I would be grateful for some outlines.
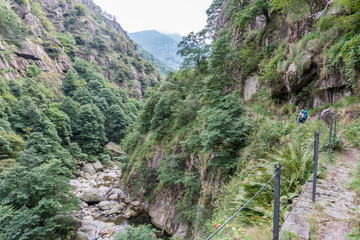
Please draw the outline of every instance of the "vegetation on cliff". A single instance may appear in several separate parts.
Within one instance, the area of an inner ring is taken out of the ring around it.
[[[90,0],[76,1],[0,1],[0,185],[0,239],[70,239],[75,229],[72,220],[66,217],[78,205],[67,182],[74,175],[77,161],[110,160],[110,154],[102,147],[109,141],[120,143],[126,154],[119,158],[123,173],[122,180],[135,197],[148,201],[150,208],[163,197],[170,196],[166,211],[160,208],[155,211],[165,222],[155,223],[171,234],[180,233],[182,238],[202,238],[258,189],[272,173],[272,162],[286,163],[304,149],[312,141],[314,130],[327,128],[319,121],[309,122],[300,127],[296,125],[294,115],[298,105],[308,106],[310,115],[317,112],[310,107],[326,106],[347,95],[356,95],[359,90],[360,35],[359,2],[352,0],[338,0],[331,4],[318,0],[289,1],[285,0],[263,1],[214,0],[207,12],[209,22],[203,31],[187,35],[180,44],[179,52],[185,60],[180,71],[170,73],[163,82],[158,83],[159,75],[150,64],[143,59],[113,16],[103,13]],[[267,227],[272,199],[271,187],[257,200],[253,208],[245,210],[227,231],[234,236],[239,236],[255,225]],[[306,154],[284,176],[282,207],[282,214],[309,176],[310,155]],[[357,144],[358,120],[345,127],[344,133],[348,141]],[[125,232],[128,238],[151,235],[147,226]],[[349,96],[344,99],[352,103],[358,98]],[[339,139],[332,144],[339,149],[342,143]],[[322,140],[321,150],[326,150],[326,144]],[[249,86],[256,85],[256,89],[249,90]],[[243,101],[245,95],[250,97]]]
[[[298,105],[317,107],[327,102],[332,103],[347,94],[357,94],[359,87],[358,51],[359,47],[358,4],[353,1],[338,1],[331,5],[318,1],[214,1],[208,12],[209,22],[217,19],[217,28],[210,24],[202,32],[189,34],[179,45],[179,51],[185,58],[183,69],[170,75],[161,83],[147,93],[137,123],[131,127],[132,131],[122,142],[127,155],[121,159],[124,172],[123,181],[127,183],[135,196],[142,197],[151,203],[157,200],[158,194],[164,190],[175,193],[180,197],[172,202],[179,217],[178,221],[187,222],[192,230],[188,236],[204,238],[223,218],[233,213],[235,208],[248,199],[273,172],[272,163],[277,161],[285,164],[303,150],[312,141],[315,129],[325,129],[325,125],[318,122],[310,122],[301,128],[296,125],[294,114]],[[283,212],[298,193],[299,188],[310,176],[311,153],[303,156],[284,178],[286,183],[282,186],[283,202]],[[236,220],[234,229],[227,230],[234,236],[253,224],[266,224],[272,216],[270,210],[272,195],[270,186],[269,191],[255,203],[255,210],[248,209]],[[246,104],[241,99],[247,90],[246,85],[254,76],[259,86]],[[341,140],[333,143],[335,148],[341,148]],[[207,228],[205,234],[201,236],[203,225]],[[327,149],[323,140],[321,149]],[[212,220],[205,222],[212,213]],[[324,132],[322,139],[329,137]],[[208,38],[214,41],[210,46]]]

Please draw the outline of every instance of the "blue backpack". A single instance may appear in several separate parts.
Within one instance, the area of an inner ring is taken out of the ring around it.
[[[307,119],[308,115],[307,116],[307,111],[305,110],[302,111],[303,115],[303,118],[304,120]]]

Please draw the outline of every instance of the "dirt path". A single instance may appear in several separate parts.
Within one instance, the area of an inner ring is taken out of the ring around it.
[[[336,160],[335,164],[323,164],[326,168],[324,178],[318,180],[316,201],[316,205],[311,202],[312,186],[312,182],[308,182],[304,187],[299,202],[296,198],[293,202],[298,204],[287,214],[282,229],[282,234],[292,235],[285,232],[289,231],[301,239],[334,240],[346,240],[346,236],[351,230],[351,220],[359,210],[359,206],[356,201],[356,195],[349,187],[349,181],[352,177],[352,173],[356,170],[357,163],[359,159],[359,151],[354,148],[347,148],[344,155]]]

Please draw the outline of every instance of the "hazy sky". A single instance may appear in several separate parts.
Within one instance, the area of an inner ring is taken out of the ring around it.
[[[204,28],[206,21],[206,10],[211,4],[213,0],[95,0],[93,1],[103,9],[101,10],[116,16],[118,21],[124,29],[126,31],[130,33],[143,30],[150,30],[154,29],[166,33],[179,33],[183,35],[186,35],[192,31],[197,32]]]

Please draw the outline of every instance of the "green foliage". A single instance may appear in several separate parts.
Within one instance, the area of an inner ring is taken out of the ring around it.
[[[360,148],[360,139],[359,135],[360,129],[360,121],[359,119],[353,122],[353,123],[348,125],[344,128],[343,133],[347,141],[351,142],[350,143],[356,147]]]
[[[4,0],[0,0],[0,31],[4,40],[11,44],[14,44],[19,47],[22,47],[22,43],[26,36],[28,31],[28,29],[24,23],[20,18],[10,7],[8,3]]]
[[[44,49],[51,58],[55,59],[59,57],[61,53],[61,48],[55,42],[51,41],[44,41],[42,45],[43,45]]]
[[[93,98],[92,94],[88,91],[88,89],[84,87],[79,87],[74,94],[73,99],[82,105],[89,104],[89,103],[93,103]]]
[[[115,240],[143,240],[145,239],[150,240],[154,240],[158,239],[158,238],[154,236],[157,231],[154,229],[149,225],[141,225],[137,227],[128,226],[126,227],[124,232],[118,233],[115,236]]]
[[[204,64],[206,64],[206,60],[209,56],[210,50],[210,45],[208,45],[205,41],[206,39],[204,35],[204,32],[195,33],[191,32],[188,36],[184,37],[182,41],[179,43],[178,48],[180,50],[176,53],[185,58],[184,59],[182,65],[183,68],[195,67],[197,68],[199,72],[201,72]]]
[[[230,29],[223,29],[219,32],[219,36],[216,42],[214,42],[212,46],[211,57],[209,61],[209,65],[211,70],[211,75],[204,81],[207,87],[209,92],[208,97],[213,95],[212,91],[216,90],[220,90],[222,91],[225,86],[230,86],[234,84],[235,80],[232,74],[235,69],[238,69],[240,64],[238,60],[237,52],[232,49],[231,44],[231,34]]]
[[[352,36],[349,34],[342,36],[329,50],[328,53],[328,63],[331,68],[334,68],[339,66],[344,70],[346,75],[350,81],[352,87],[355,87],[357,83],[355,69],[357,69],[360,63],[360,36],[359,34]]]
[[[75,208],[77,201],[75,197],[69,193],[70,187],[68,183],[68,178],[63,176],[68,170],[62,166],[59,160],[52,160],[51,162],[29,169],[23,166],[16,166],[0,174],[0,199],[1,205],[0,209],[5,212],[7,217],[1,217],[0,225],[1,225],[0,235],[6,236],[6,239],[54,239],[66,237],[62,231],[66,226],[71,229],[70,223],[64,224],[60,224],[59,215],[69,212]]]
[[[249,127],[244,116],[243,104],[241,100],[235,93],[220,97],[212,107],[206,106],[200,112],[200,114],[204,120],[204,128],[200,135],[203,147],[203,151],[214,151],[216,155],[211,161],[211,165],[223,167],[225,169],[231,167],[236,160],[237,150],[243,146],[244,146],[246,138],[246,134],[249,129]]]
[[[297,13],[301,11],[301,6],[305,5],[303,0],[272,0],[271,3],[272,10],[277,10],[283,12],[290,12]]]
[[[47,137],[57,142],[59,139],[57,132],[54,125],[51,122],[36,106],[32,100],[28,97],[24,96],[16,105],[13,110],[12,114],[9,119],[12,125],[12,128],[16,131],[28,135],[33,132],[41,132]]]
[[[268,14],[269,5],[268,1],[260,0],[251,0],[248,4],[247,2],[241,3],[245,5],[243,5],[240,11],[237,12],[234,17],[234,25],[240,29],[242,29],[252,22],[256,17],[260,15],[264,15],[268,21],[270,20],[269,13]]]
[[[0,124],[0,159],[12,158],[15,159],[19,156],[20,151],[22,150],[24,146],[24,142],[22,138],[11,131],[11,129],[7,130],[3,127],[1,121]]]
[[[75,131],[74,136],[81,148],[85,153],[90,153],[94,154],[98,153],[102,151],[102,147],[106,140],[105,134],[104,123],[104,118],[99,109],[96,105],[92,104],[88,104],[80,107],[78,115],[76,121],[76,127]]]
[[[51,122],[54,124],[59,136],[60,137],[62,141],[60,142],[63,144],[69,144],[72,133],[70,118],[68,117],[66,113],[63,112],[56,107],[50,107],[48,110],[48,116]]]
[[[51,22],[47,17],[45,11],[44,13],[43,8],[39,3],[35,1],[31,1],[31,13],[37,17],[40,21],[42,25],[44,28],[45,29],[50,32],[56,30],[54,26]]]
[[[84,5],[76,3],[73,8],[73,12],[76,16],[80,17],[81,16],[86,16],[88,14],[88,10],[87,9]]]
[[[76,46],[76,42],[74,37],[71,33],[67,32],[66,34],[58,33],[56,35],[57,38],[60,42],[65,51],[65,52],[70,58],[72,61],[75,57],[75,55],[78,50]]]
[[[33,64],[29,66],[26,73],[27,75],[27,77],[32,78],[34,78],[42,72],[43,72],[43,70],[37,66],[37,65],[33,63]]]
[[[106,118],[105,127],[106,125],[106,136],[110,142],[111,141],[118,143],[125,137],[127,128],[132,122],[132,120],[127,116],[122,108],[118,105],[112,105],[109,109]]]
[[[80,82],[78,74],[76,70],[72,68],[66,73],[66,74],[62,82],[63,88],[66,95],[68,95],[72,96],[77,89],[79,86],[80,88]]]

